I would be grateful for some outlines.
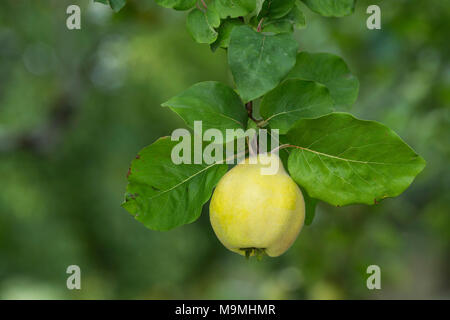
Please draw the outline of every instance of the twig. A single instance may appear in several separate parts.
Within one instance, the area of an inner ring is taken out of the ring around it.
[[[255,122],[258,123],[258,119],[257,121],[253,116],[253,101],[248,102],[245,106],[249,117],[249,118]]]
[[[259,22],[258,26],[257,27],[257,32],[261,32],[262,28],[262,24],[264,20],[264,18],[262,18]]]
[[[196,2],[196,8],[200,11],[204,13],[207,11],[203,11],[205,10],[199,6],[198,2]]]

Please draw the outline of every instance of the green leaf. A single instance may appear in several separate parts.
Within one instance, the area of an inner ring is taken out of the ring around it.
[[[288,148],[284,148],[279,150],[279,156],[282,161],[284,167],[287,168],[288,168],[288,161],[290,153],[290,151]],[[280,135],[278,138],[278,147],[284,144],[287,144],[287,139],[285,135]],[[268,129],[269,136],[272,137],[272,135],[270,132],[270,126]],[[274,149],[272,145],[271,145],[269,150],[273,150]]]
[[[244,24],[241,20],[237,19],[227,19],[223,21],[222,22],[218,30],[218,35],[217,40],[213,43],[211,44],[211,48],[214,52],[218,47],[224,48],[228,48],[230,40],[230,36],[232,31],[235,26],[242,25]]]
[[[214,0],[214,4],[221,18],[224,19],[229,17],[232,18],[243,17],[254,11],[256,7],[257,1],[253,0]]]
[[[109,0],[111,8],[116,12],[120,11],[126,4],[126,0]]]
[[[293,9],[285,16],[281,18],[277,19],[264,19],[262,23],[262,31],[265,32],[279,33],[286,32],[292,32],[295,27],[299,29],[306,27],[306,20],[304,15],[300,8],[296,4]]]
[[[126,4],[126,0],[94,0],[94,2],[96,2],[101,3],[107,5],[109,4],[112,9],[116,12],[120,11]]]
[[[333,106],[333,101],[327,88],[315,82],[295,79],[290,79],[285,81],[276,88],[264,96],[260,108],[260,114],[270,126],[272,128],[279,129],[280,134],[286,134],[293,124],[302,118],[311,118],[320,116],[334,111]]]
[[[203,11],[196,9],[192,10],[188,15],[187,20],[187,27],[189,32],[197,43],[205,43],[210,44],[217,40],[218,34],[215,28],[220,26],[220,18],[217,12],[213,6],[209,6],[207,10]]]
[[[197,0],[155,0],[156,3],[161,6],[167,8],[172,8],[176,10],[187,10],[193,8]]]
[[[225,135],[227,129],[244,129],[247,123],[247,112],[242,102],[237,94],[229,87],[218,82],[209,81],[199,83],[194,85],[185,91],[161,105],[169,107],[183,118],[186,123],[190,128],[194,128],[194,121],[202,120],[202,130],[213,129],[218,129]]]
[[[302,0],[311,10],[323,16],[328,17],[341,17],[349,15],[354,12],[356,0]]]
[[[253,17],[257,17],[260,13],[262,9],[263,5],[265,1],[266,0],[256,0],[256,2],[255,9],[247,15],[244,19],[247,24]]]
[[[359,81],[350,71],[345,62],[338,56],[326,53],[314,53],[302,52],[297,55],[296,64],[289,74],[287,78],[295,78],[314,81],[318,82],[326,86],[329,90],[331,95],[337,106],[348,106],[353,104],[357,98],[359,90]]]
[[[288,14],[294,6],[295,4],[295,0],[266,0],[263,4],[262,9],[258,16],[258,19],[264,18],[271,19],[276,19],[281,18]]]
[[[126,193],[125,202],[121,205],[147,227],[154,230],[168,230],[181,225],[193,222],[200,216],[203,205],[208,201],[211,196],[213,189],[227,170],[227,164],[183,164],[177,165],[172,162],[171,156],[172,148],[179,143],[167,137],[158,140],[154,143],[140,151],[138,156],[132,163],[128,177],[129,182]]]
[[[310,197],[307,192],[304,188],[301,188],[305,204],[305,225],[311,225],[313,221],[315,216],[315,212],[318,201],[319,200]]]
[[[231,33],[231,37],[228,52],[228,62],[236,84],[238,92],[244,101],[247,102],[257,98],[276,87],[292,68],[295,63],[295,58],[298,47],[297,43],[293,38],[291,34],[267,35],[259,33],[246,26],[234,27]]]
[[[397,134],[387,127],[377,122],[360,120],[347,113],[333,113],[314,119],[303,119],[297,122],[287,135],[288,143],[295,146],[290,153],[288,161],[288,170],[295,181],[304,188],[311,197],[322,200],[334,205],[341,206],[355,203],[374,204],[385,198],[398,196],[411,184],[417,174],[422,171],[426,162],[410,148]]]

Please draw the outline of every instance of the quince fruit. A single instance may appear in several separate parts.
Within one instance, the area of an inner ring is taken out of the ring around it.
[[[273,257],[279,256],[288,250],[295,240],[304,224],[305,212],[305,205],[301,190],[285,170],[279,157],[274,154],[262,154],[247,158],[225,174],[219,182],[214,192],[210,205],[210,221],[216,235],[223,245],[231,251],[247,256],[255,255],[259,257],[263,254]]]

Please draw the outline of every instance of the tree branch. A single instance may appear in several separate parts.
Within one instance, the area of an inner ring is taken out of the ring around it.
[[[251,101],[245,104],[247,105],[245,105],[248,115],[248,117],[252,120],[257,123],[259,121],[257,120],[253,117],[253,101]]]

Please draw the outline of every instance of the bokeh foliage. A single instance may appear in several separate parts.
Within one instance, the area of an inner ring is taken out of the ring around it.
[[[340,19],[320,17],[302,5],[308,27],[295,33],[302,51],[335,53],[343,57],[360,82],[360,95],[351,112],[359,117],[381,121],[393,129],[427,160],[427,167],[404,194],[371,207],[355,205],[337,209],[327,205],[319,204],[314,222],[303,230],[293,247],[281,258],[250,262],[224,249],[210,228],[207,208],[198,222],[163,233],[148,230],[121,207],[129,162],[143,147],[185,125],[178,117],[159,105],[197,82],[211,80],[231,84],[225,52],[220,48],[213,54],[207,45],[195,44],[185,27],[186,13],[159,8],[152,0],[130,0],[118,15],[106,6],[86,0],[78,2],[82,10],[82,31],[70,31],[65,28],[66,8],[73,0],[48,1],[47,5],[34,1],[2,0],[0,7],[0,298],[278,298],[448,298],[450,294],[450,181],[449,164],[450,48],[448,41],[450,4],[440,0],[358,1],[354,14]],[[367,291],[365,269],[372,264],[380,265],[382,272],[382,291]],[[80,265],[82,272],[82,291],[66,290],[66,267],[72,264]],[[379,4],[382,11],[382,30],[367,30],[365,9],[371,4]]]

